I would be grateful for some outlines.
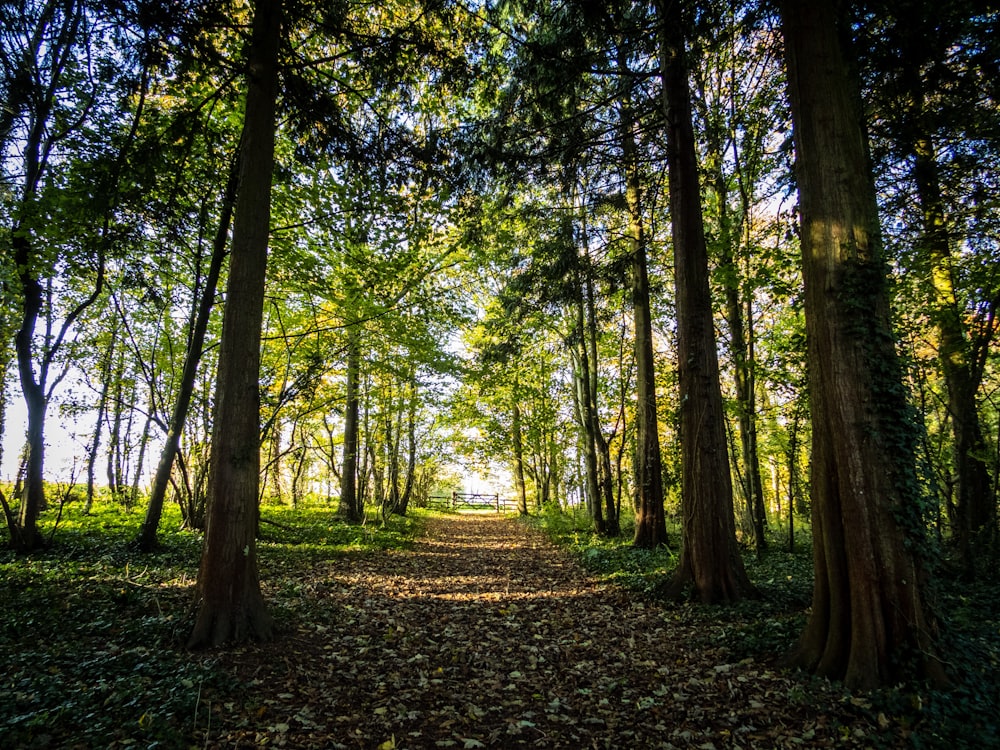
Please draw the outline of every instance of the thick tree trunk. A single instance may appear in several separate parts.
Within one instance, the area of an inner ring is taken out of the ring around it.
[[[703,223],[687,69],[682,7],[677,3],[665,2],[662,7],[662,74],[667,133],[668,170],[675,273],[678,340],[683,536],[680,565],[665,589],[666,594],[678,596],[692,583],[695,597],[705,603],[733,602],[756,593],[746,574],[736,541],[732,485],[728,454]]]
[[[168,486],[196,383],[197,369],[201,359],[206,333],[215,301],[216,289],[226,255],[226,250],[239,176],[240,149],[237,149],[223,198],[218,229],[214,238],[211,258],[198,306],[198,310],[191,333],[166,439],[158,461],[150,492],[150,496],[144,520],[135,543],[140,551],[148,552],[157,548],[157,533]]]
[[[245,118],[245,136],[233,235],[231,264],[219,357],[212,445],[207,526],[198,580],[200,610],[187,646],[193,648],[218,645],[251,637],[262,640],[271,638],[273,624],[260,591],[256,552],[260,466],[260,350],[270,214],[270,204],[276,123],[277,61],[281,19],[281,0],[258,0],[254,5]]]
[[[933,625],[926,612],[922,593],[925,576],[915,552],[923,547],[923,524],[915,500],[920,492],[915,470],[914,434],[918,428],[909,415],[891,331],[875,195],[861,122],[857,85],[841,45],[833,0],[785,0],[781,7],[790,102],[792,106],[799,192],[812,419],[812,512],[815,577],[813,606],[792,661],[821,676],[842,679],[854,689],[891,684],[910,671],[944,680],[943,669],[935,657]]]

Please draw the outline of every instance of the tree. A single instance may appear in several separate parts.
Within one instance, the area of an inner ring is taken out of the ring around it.
[[[207,525],[198,579],[200,609],[188,643],[189,648],[220,645],[231,640],[240,641],[251,637],[263,640],[271,638],[273,624],[260,591],[256,553],[260,467],[260,351],[275,145],[279,42],[282,17],[281,0],[259,0],[253,4],[252,32],[247,68],[247,93],[240,177],[235,209],[232,248],[215,396]]]
[[[812,610],[791,661],[816,674],[842,679],[851,687],[866,688],[890,684],[909,670],[943,680],[943,669],[934,652],[934,620],[925,603],[926,571],[917,555],[924,542],[914,455],[915,425],[911,419],[895,353],[886,294],[886,269],[882,252],[875,195],[860,115],[858,85],[842,45],[834,0],[785,0],[781,7],[789,97],[792,109],[801,223],[802,262],[808,340],[812,442],[812,511],[815,579]]]
[[[715,264],[712,290],[721,304],[722,332],[719,345],[727,406],[734,414],[738,441],[731,438],[734,487],[745,503],[737,517],[746,531],[751,532],[758,555],[767,547],[767,517],[761,465],[768,444],[759,438],[765,418],[762,407],[768,396],[768,351],[764,343],[777,326],[770,319],[766,327],[756,324],[767,312],[781,283],[778,262],[769,234],[781,218],[773,209],[784,187],[774,179],[791,171],[790,161],[786,166],[787,149],[775,148],[778,129],[787,119],[778,34],[770,29],[770,18],[761,18],[753,4],[710,4],[708,14],[715,22],[699,29],[697,44],[691,44],[692,65],[692,98],[705,178],[704,229],[710,258]]]
[[[995,320],[1000,291],[992,240],[981,241],[994,232],[980,225],[977,215],[995,215],[995,202],[986,196],[982,174],[995,171],[997,160],[996,136],[1000,123],[989,79],[1000,58],[1000,50],[988,31],[996,20],[979,4],[965,0],[931,3],[921,0],[868,7],[873,23],[869,36],[858,43],[870,81],[865,94],[872,117],[878,169],[893,174],[893,186],[882,199],[886,210],[905,217],[897,241],[906,246],[898,251],[918,298],[908,298],[906,307],[933,324],[938,367],[945,388],[945,418],[951,429],[951,460],[943,462],[944,496],[963,574],[974,577],[978,561],[986,560],[996,533],[996,496],[990,476],[988,447],[978,401],[981,396],[987,353],[997,331]]]
[[[339,503],[339,513],[350,523],[360,523],[364,517],[364,498],[358,493],[357,482],[359,459],[359,411],[360,407],[359,390],[361,372],[360,323],[348,324],[347,335],[346,389],[345,416],[343,447],[343,464],[341,472],[341,491]]]
[[[688,25],[680,3],[667,1],[660,4],[662,44],[664,105],[667,133],[669,182],[677,311],[682,489],[683,538],[680,563],[666,590],[675,595],[693,581],[696,596],[704,603],[733,602],[755,592],[744,568],[736,541],[732,488],[725,429],[710,287],[688,77],[685,29]]]
[[[634,323],[636,374],[636,456],[635,461],[636,489],[636,524],[633,544],[638,547],[652,548],[667,544],[663,498],[662,475],[656,396],[652,313],[647,255],[647,233],[643,218],[643,204],[644,196],[637,152],[636,123],[629,90],[619,107],[620,133],[628,222],[630,273],[629,277]],[[622,64],[623,77],[626,81],[630,78]]]

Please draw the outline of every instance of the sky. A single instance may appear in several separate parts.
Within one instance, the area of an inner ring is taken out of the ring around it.
[[[85,471],[85,440],[77,436],[76,430],[83,432],[85,425],[74,426],[66,422],[58,412],[58,407],[54,404],[46,422],[46,478],[55,481],[67,481],[72,473],[75,460],[78,472],[81,476]],[[10,388],[8,392],[7,410],[2,444],[3,454],[0,463],[0,481],[14,482],[24,443],[27,424],[27,413],[22,395],[17,388]]]

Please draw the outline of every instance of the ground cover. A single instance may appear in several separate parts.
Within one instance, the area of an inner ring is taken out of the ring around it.
[[[125,545],[139,520],[105,509],[85,520],[66,513],[50,550],[27,559],[0,554],[0,744],[4,747],[293,747],[298,748],[657,747],[986,747],[995,744],[997,624],[987,588],[953,601],[963,658],[979,676],[946,695],[906,686],[873,695],[851,695],[837,685],[784,671],[775,661],[799,627],[808,585],[801,562],[765,562],[753,570],[767,597],[739,608],[708,608],[658,601],[653,583],[671,563],[669,552],[645,552],[594,540],[576,529],[558,545],[537,528],[497,514],[417,514],[414,519],[354,528],[335,523],[326,507],[292,510],[264,507],[260,558],[264,591],[279,626],[277,641],[194,655],[181,648],[192,620],[191,599],[200,539],[166,520],[163,552],[138,558]]]

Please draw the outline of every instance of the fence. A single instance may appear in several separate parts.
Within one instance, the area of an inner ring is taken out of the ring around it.
[[[498,513],[506,512],[516,508],[515,502],[508,498],[502,497],[498,494],[452,492],[451,495],[433,495],[428,497],[428,507],[441,509],[456,510],[468,509],[477,510],[493,509]]]

